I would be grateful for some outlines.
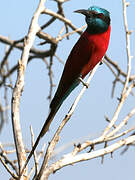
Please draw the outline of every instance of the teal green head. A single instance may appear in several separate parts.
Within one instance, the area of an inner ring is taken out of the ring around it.
[[[81,9],[74,12],[79,13],[84,14],[86,18],[86,22],[88,26],[87,31],[91,34],[102,33],[108,30],[108,28],[110,24],[110,14],[107,10],[96,6],[93,6],[87,9],[88,10],[82,9]]]

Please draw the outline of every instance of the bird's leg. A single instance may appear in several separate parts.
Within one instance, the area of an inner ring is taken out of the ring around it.
[[[103,63],[103,61],[101,61],[99,65],[102,65]]]
[[[100,60],[100,64],[98,65],[102,65],[103,63],[104,57],[103,55],[101,62]]]
[[[80,77],[78,78],[81,83],[85,86],[86,86],[87,89],[89,86],[89,84],[83,81],[84,80]]]

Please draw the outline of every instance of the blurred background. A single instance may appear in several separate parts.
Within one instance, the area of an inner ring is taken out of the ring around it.
[[[73,148],[73,144],[85,141],[87,139],[92,139],[99,136],[107,125],[104,116],[107,115],[111,120],[118,102],[117,98],[120,97],[120,93],[123,86],[119,83],[117,83],[115,90],[114,98],[111,99],[112,83],[115,78],[106,65],[102,64],[98,69],[91,82],[90,86],[82,98],[69,122],[67,123],[62,132],[60,141],[57,146],[56,150],[58,153],[52,160],[52,162],[58,159],[60,155],[70,152]],[[39,59],[34,59],[28,64],[25,76],[25,84],[24,91],[21,98],[21,123],[24,141],[27,148],[31,148],[31,144],[30,125],[32,125],[34,132],[36,138],[48,114],[49,108],[49,102],[47,98],[49,94],[49,82],[48,71],[44,62]],[[84,179],[92,179],[96,180],[101,179],[107,180],[120,179],[125,180],[130,179],[134,179],[134,173],[135,151],[134,147],[130,147],[128,151],[124,155],[120,155],[123,149],[123,148],[114,152],[112,159],[110,154],[105,156],[103,165],[101,162],[101,158],[99,158],[69,166],[62,169],[49,177],[52,180],[72,179],[75,178],[79,180]],[[76,27],[80,27],[85,24],[84,16],[72,12],[79,9],[86,9],[92,5],[96,5],[107,9],[111,15],[111,23],[112,29],[110,42],[107,54],[112,60],[116,61],[121,68],[126,72],[127,62],[126,48],[124,27],[122,9],[122,0],[113,0],[109,1],[105,0],[87,0],[83,1],[71,0],[63,4],[63,6],[66,18],[70,19]],[[27,0],[19,1],[15,0],[9,1],[5,0],[1,0],[0,13],[0,20],[1,24],[0,31],[0,35],[8,37],[13,40],[19,40],[27,34],[31,19],[38,5],[38,1]],[[66,100],[60,109],[51,125],[49,133],[41,140],[38,150],[44,143],[48,143],[56,129],[68,111],[75,98],[83,87],[80,84]],[[76,33],[67,40],[66,38],[60,42],[56,52],[56,55],[64,62],[65,62],[73,46],[80,36]],[[9,87],[8,94],[9,106],[8,121],[5,123],[0,135],[0,142],[5,144],[14,143],[13,138],[10,109],[10,104],[12,91]],[[53,96],[57,87],[63,68],[63,64],[61,63],[55,58],[53,62],[53,81],[56,86],[53,90]],[[135,30],[134,16],[135,6],[135,1],[130,0],[130,5],[127,10],[129,30]],[[129,96],[119,116],[119,121],[121,121],[134,106],[135,99],[133,96]],[[57,20],[54,24],[45,30],[45,32],[50,34],[55,38],[63,26],[63,23]],[[20,58],[21,54],[21,50],[14,50],[9,57],[10,67],[16,64]],[[0,179],[9,179],[10,176],[0,163]],[[135,33],[133,32],[131,36],[131,55],[135,56]],[[45,6],[50,9],[56,12],[56,3],[52,0],[47,0]],[[48,48],[48,45],[38,46],[41,41],[40,39],[36,38],[34,46],[43,50]],[[50,18],[46,15],[42,15],[39,20],[39,24],[42,25]],[[2,60],[6,46],[0,42],[0,56]],[[127,126],[128,127],[135,125],[135,121],[133,117],[129,122]],[[132,74],[135,74],[135,64],[133,58],[132,63]],[[4,90],[1,88],[1,95],[0,100],[4,102]],[[17,73],[15,72],[12,77],[13,85],[15,82]],[[64,147],[64,151],[61,152],[62,147]],[[11,154],[10,157],[15,158]]]

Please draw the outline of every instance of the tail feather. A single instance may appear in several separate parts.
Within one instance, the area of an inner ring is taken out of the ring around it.
[[[56,114],[57,110],[51,110],[48,116],[48,117],[45,122],[41,130],[39,135],[38,136],[34,145],[32,148],[32,149],[29,155],[28,156],[28,157],[21,172],[21,176],[23,172],[27,165],[35,150],[40,140],[45,134],[49,129],[49,127],[51,123],[54,118],[55,114]]]
[[[28,156],[28,157],[22,170],[21,173],[22,174],[27,165],[35,150],[40,140],[46,133],[49,129],[49,127],[54,118],[55,115],[59,109],[61,105],[66,98],[71,92],[78,84],[78,81],[75,81],[69,90],[63,95],[60,93],[61,92],[57,90],[57,91],[50,105],[50,108],[51,110],[40,132],[40,133],[37,138],[33,147],[32,148],[32,149],[29,155]],[[59,87],[58,89],[60,89]]]
[[[55,110],[56,111],[51,110],[48,116],[48,117],[45,122],[40,133],[40,135],[42,138],[49,129],[49,127],[54,118],[55,115],[57,111]]]

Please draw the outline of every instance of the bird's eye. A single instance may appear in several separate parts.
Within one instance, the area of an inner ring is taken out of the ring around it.
[[[104,16],[104,14],[103,13],[100,13],[96,16],[99,16],[97,17],[102,19]]]

